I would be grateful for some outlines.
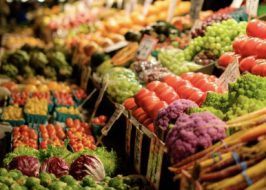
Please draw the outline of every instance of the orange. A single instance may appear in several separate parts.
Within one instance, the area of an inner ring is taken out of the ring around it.
[[[119,34],[124,36],[128,31],[130,29],[126,28],[122,28],[124,27],[120,28],[118,32]]]
[[[40,81],[36,79],[30,79],[28,82],[28,84],[31,84],[36,85],[41,84],[41,81]]]
[[[159,9],[161,8],[153,5],[150,5],[148,11],[148,15],[146,16],[154,15],[155,14],[159,14],[161,10]]]
[[[147,24],[156,22],[157,20],[157,16],[155,15],[151,15],[147,17],[146,18],[146,22]]]
[[[58,83],[54,81],[51,81],[47,83],[47,87],[49,88],[49,91],[57,91],[58,85]]]
[[[144,26],[137,25],[133,25],[131,29],[135,31],[140,31],[143,27]]]
[[[157,1],[154,3],[154,7],[155,6],[160,8],[160,10],[168,10],[169,6],[169,1]]]
[[[140,13],[134,12],[136,13],[133,13],[131,14],[131,18],[134,24],[140,25],[143,26],[146,24],[145,17]]]
[[[31,84],[29,84],[25,86],[22,90],[22,92],[30,92],[28,93],[33,92],[38,92],[38,90],[35,85]]]
[[[159,20],[166,20],[167,18],[167,11],[163,11],[159,14],[158,19]]]
[[[124,27],[129,28],[131,27],[133,23],[130,17],[121,17],[120,20],[119,24],[120,22],[120,27]]]
[[[115,33],[119,30],[119,26],[117,22],[115,20],[111,19],[109,20],[107,20],[105,24],[106,29],[107,27],[108,32],[112,32]]]
[[[40,84],[40,86],[39,84],[37,88],[39,92],[49,92],[49,90],[48,86],[44,84]]]

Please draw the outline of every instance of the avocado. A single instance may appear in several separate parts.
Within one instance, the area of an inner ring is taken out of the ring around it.
[[[134,32],[134,33],[131,40],[134,42],[140,42],[142,38],[142,34],[139,32]]]
[[[63,176],[59,179],[63,182],[67,183],[69,185],[75,185],[76,181],[72,176],[69,175],[65,175]]]
[[[9,173],[8,172],[5,168],[0,168],[0,176],[5,176]]]
[[[165,42],[167,38],[166,35],[162,34],[159,34],[157,38],[159,41],[157,42],[161,43]]]
[[[144,34],[151,36],[154,31],[155,30],[151,27],[146,27],[145,32],[144,30]]]
[[[86,176],[82,178],[81,184],[83,187],[87,186],[92,187],[96,187],[96,184],[93,177],[88,175],[86,175]]]
[[[15,172],[11,171],[7,174],[8,179],[9,178],[11,178],[15,181],[18,180],[19,176],[18,176],[17,172],[13,171]]]
[[[39,176],[40,182],[40,184],[45,187],[47,187],[51,182],[52,184],[52,180],[49,174],[47,173],[42,172],[42,174],[41,172]]]
[[[22,190],[21,186],[19,184],[15,183],[13,183],[10,188],[10,190]]]
[[[0,183],[0,189],[3,190],[9,190],[9,188],[6,184],[2,183]]]
[[[155,31],[157,34],[163,34],[168,35],[168,32],[169,28],[167,24],[163,22],[161,22],[156,26]]]

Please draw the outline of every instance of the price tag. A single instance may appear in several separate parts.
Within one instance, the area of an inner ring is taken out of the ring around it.
[[[143,134],[142,130],[137,127],[136,128],[135,142],[134,153],[134,164],[135,168],[139,175],[141,172],[141,156],[142,146]]]
[[[108,0],[107,4],[107,8],[109,8],[109,10],[112,6],[114,2],[114,0]]]
[[[156,45],[158,41],[159,40],[155,38],[147,35],[144,35],[144,36],[141,41],[137,51],[135,55],[135,57],[137,60],[141,60],[143,61],[147,60],[152,51]]]
[[[247,0],[246,9],[246,11],[248,15],[253,17],[257,17],[258,4],[259,0]]]
[[[204,0],[191,0],[190,16],[190,18],[194,21],[197,19],[199,19],[199,14],[202,8],[202,7]]]
[[[238,8],[236,9],[240,8],[243,2],[243,0],[233,0],[232,5],[231,3],[230,7],[234,8]]]
[[[150,4],[152,3],[152,0],[145,0],[142,14],[145,16],[147,16]]]
[[[159,189],[161,173],[162,164],[164,152],[164,143],[160,140],[157,137],[153,132],[153,134],[151,140],[149,154],[148,164],[146,177],[147,179],[153,187],[157,190]]]
[[[123,0],[117,0],[117,5],[118,9],[122,9]]]
[[[126,129],[125,144],[125,150],[128,157],[132,156],[131,155],[130,150],[131,152],[131,132],[132,128],[131,115],[133,113],[129,112],[128,113],[128,118],[126,119],[127,121]]]
[[[174,12],[176,6],[177,0],[171,0],[171,1],[168,8],[167,22],[170,22],[171,18],[172,19]]]
[[[222,89],[224,91],[228,91],[228,85],[229,83],[236,82],[238,77],[240,77],[240,73],[239,68],[238,58],[236,58],[232,63],[227,66],[223,74],[220,76],[219,81],[219,85]]]
[[[104,128],[101,130],[102,134],[105,134],[103,135],[107,136],[107,134],[116,120],[120,117],[123,112],[125,108],[123,105],[119,105],[118,107],[113,114]]]
[[[131,43],[127,41],[122,41],[120,42],[119,42],[113,45],[109,46],[105,48],[104,49],[105,54],[106,53],[110,53],[111,52],[122,48],[125,47]]]

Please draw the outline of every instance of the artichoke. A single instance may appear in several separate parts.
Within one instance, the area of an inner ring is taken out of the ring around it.
[[[51,53],[48,59],[49,59],[49,65],[56,69],[57,70],[58,70],[64,66],[66,66],[69,64],[66,62],[65,55],[61,52],[58,51]]]
[[[30,57],[29,56],[26,51],[20,50],[16,50],[15,52],[10,55],[9,56],[7,61],[15,66],[15,67],[20,68],[21,68],[27,65],[29,62]]]
[[[48,61],[47,57],[44,53],[40,52],[34,52],[31,57],[30,62],[30,66],[36,69],[43,68],[47,65],[49,61]]]
[[[73,71],[72,67],[69,65],[66,65],[62,66],[59,70],[59,74],[60,76],[68,78],[69,77],[72,75],[72,71]]]
[[[18,70],[14,65],[10,64],[6,64],[2,66],[2,73],[7,75],[8,77],[13,78],[18,74]]]
[[[42,74],[47,78],[53,78],[57,76],[57,72],[56,71],[53,67],[48,66],[44,68],[43,67]]]
[[[21,69],[20,69],[19,73],[22,75],[35,75],[35,71],[34,68],[33,68],[28,65],[25,66]]]

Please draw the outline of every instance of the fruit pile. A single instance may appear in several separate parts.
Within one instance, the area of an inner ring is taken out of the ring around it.
[[[51,139],[55,140],[58,139],[63,140],[67,137],[66,136],[63,129],[60,125],[56,125],[54,126],[53,124],[49,124],[46,126],[42,124],[43,125],[39,125],[39,129],[41,138],[46,139]]]
[[[32,97],[37,97],[39,99],[46,99],[48,102],[48,104],[52,104],[53,102],[51,100],[51,96],[50,92],[33,92],[31,96]]]
[[[30,114],[43,115],[47,115],[48,110],[48,106],[47,101],[46,99],[40,99],[40,100],[36,97],[32,97],[34,98],[28,98],[25,106],[25,113]]]
[[[194,62],[201,65],[205,65],[204,66],[215,62],[217,58],[217,56],[213,54],[213,52],[209,50],[202,50],[202,51],[198,53],[198,54],[194,56]]]
[[[13,106],[9,105],[6,109],[5,108],[2,114],[2,119],[5,120],[24,120],[24,118],[23,109],[18,106],[18,104],[14,104]]]
[[[94,124],[99,125],[106,125],[106,124],[108,121],[108,117],[107,117],[103,115],[98,116],[100,117],[95,117],[93,121]]]
[[[72,106],[68,108],[66,107],[60,107],[56,108],[58,112],[69,114],[75,115],[79,115],[80,114],[79,110],[75,108]]]
[[[80,99],[85,99],[87,97],[87,93],[82,89],[78,89],[77,91],[74,91],[74,93],[76,97],[76,98],[82,100]]]
[[[11,98],[10,100],[10,104],[18,104],[22,106],[26,105],[25,104],[26,99],[30,97],[30,94],[26,92],[23,92],[19,93],[12,93],[10,97]]]
[[[38,149],[37,140],[38,140],[38,136],[37,131],[36,131],[33,129],[28,129],[30,128],[26,125],[22,125],[18,127],[13,127],[12,130],[12,148],[22,147],[24,146],[28,146],[35,149]]]
[[[73,101],[72,95],[66,92],[54,92],[54,95],[57,100],[56,103],[59,105],[69,105],[74,106],[75,104],[74,99]]]

